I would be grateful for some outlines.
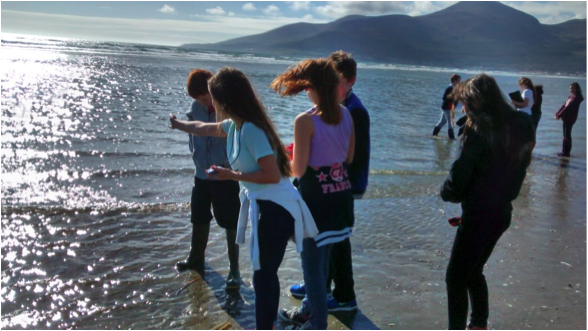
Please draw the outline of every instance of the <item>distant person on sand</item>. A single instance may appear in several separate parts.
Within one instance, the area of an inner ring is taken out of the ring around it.
[[[230,267],[230,272],[226,282],[226,289],[239,289],[241,281],[239,267],[239,246],[235,243],[240,206],[239,195],[239,183],[231,181],[222,181],[210,180],[204,171],[214,165],[229,166],[226,151],[226,137],[201,137],[189,134],[189,147],[196,170],[191,198],[191,221],[193,225],[190,253],[186,261],[178,262],[176,266],[180,273],[189,269],[194,270],[204,276],[204,263],[210,228],[210,223],[213,217],[211,210],[211,204],[218,225],[226,231],[226,237]],[[200,121],[206,123],[216,123],[216,113],[208,89],[208,81],[213,75],[209,70],[197,69],[190,72],[187,82],[187,92],[194,99],[190,111],[186,115],[190,121]]]
[[[558,156],[569,157],[572,149],[572,135],[571,137],[572,128],[577,119],[580,105],[584,99],[580,85],[576,82],[570,84],[569,89],[571,94],[567,100],[558,111],[555,116],[556,119],[561,119],[563,123],[563,143],[562,152],[557,154]]]
[[[543,89],[543,85],[536,85],[535,88],[535,102],[532,107],[531,110],[532,112],[531,117],[535,130],[536,132],[537,130],[539,121],[540,121],[542,114],[542,96],[544,92]]]
[[[451,94],[453,90],[461,81],[461,76],[454,74],[450,76],[450,85],[446,89],[444,93],[442,98],[441,113],[441,117],[438,123],[435,127],[433,133],[433,137],[437,137],[439,132],[446,123],[448,126],[448,135],[449,139],[455,139],[453,127],[453,120],[451,112],[456,106],[457,102],[451,99]]]
[[[349,111],[353,120],[355,131],[355,153],[352,162],[348,168],[354,199],[361,199],[367,188],[369,171],[370,143],[370,118],[368,112],[352,89],[356,81],[357,73],[357,62],[347,53],[340,50],[331,54],[328,59],[332,62],[339,75],[340,83],[340,96],[342,103]],[[333,245],[329,263],[329,275],[327,281],[327,293],[331,293],[331,282],[335,284],[332,294],[328,299],[327,307],[329,312],[346,311],[357,311],[357,303],[354,288],[351,247],[350,240],[348,238]],[[293,297],[301,299],[306,295],[306,287],[303,283],[291,286],[290,291]]]
[[[518,81],[521,92],[521,96],[523,100],[522,102],[511,100],[512,104],[517,107],[519,111],[523,112],[530,116],[532,115],[532,108],[536,102],[536,97],[535,88],[530,78],[523,77]]]
[[[461,204],[462,209],[461,222],[458,227],[446,275],[446,282],[448,297],[449,329],[465,329],[468,315],[468,293],[472,313],[468,329],[487,329],[489,312],[488,291],[487,284],[483,273],[484,267],[500,237],[510,226],[512,210],[512,201],[518,196],[531,160],[531,154],[535,139],[534,128],[526,115],[513,109],[503,97],[495,80],[483,73],[467,80],[459,89],[457,97],[464,107],[468,118],[461,141],[460,154],[451,167],[449,175],[439,192],[443,200]]]
[[[312,215],[298,192],[289,180],[292,170],[284,147],[278,136],[273,124],[265,112],[263,104],[259,101],[247,77],[239,70],[227,67],[222,69],[208,81],[208,86],[214,107],[225,120],[220,123],[207,123],[200,121],[187,122],[178,120],[170,114],[171,127],[198,136],[227,137],[227,153],[231,169],[213,165],[208,171],[209,178],[221,181],[226,180],[239,181],[244,187],[240,194],[241,206],[238,225],[237,242],[244,243],[247,224],[251,220],[250,252],[253,270],[253,284],[256,298],[255,303],[256,329],[263,330],[272,330],[277,317],[280,295],[280,287],[277,273],[284,256],[288,241],[293,237],[299,253],[303,251],[303,238],[314,238],[318,233]]]
[[[333,244],[346,240],[350,235],[354,220],[352,186],[349,176],[349,165],[353,159],[355,142],[353,120],[348,110],[340,104],[339,77],[331,62],[325,59],[302,61],[274,79],[271,86],[276,92],[283,96],[290,96],[305,91],[313,105],[310,109],[298,115],[294,123],[294,150],[292,162],[292,176],[299,178],[299,189],[315,220],[319,233],[316,237],[304,239],[304,249],[301,254],[306,293],[301,308],[296,307],[290,310],[282,310],[279,314],[280,320],[291,324],[291,329],[326,329],[328,315],[326,286],[329,269],[330,252]]]

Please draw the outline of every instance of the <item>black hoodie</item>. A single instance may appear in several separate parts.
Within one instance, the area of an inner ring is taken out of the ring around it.
[[[520,151],[526,148],[530,151],[532,144],[535,140],[535,132],[529,116],[524,113],[512,111],[508,113],[507,123],[509,123],[510,148],[503,148],[497,142],[494,147],[489,145],[486,140],[471,128],[466,129],[459,155],[451,167],[449,175],[442,187],[440,194],[443,200],[462,204],[462,219],[466,222],[473,219],[501,216],[510,218],[510,214],[512,210],[512,201],[518,196],[530,161],[530,157],[524,157]]]

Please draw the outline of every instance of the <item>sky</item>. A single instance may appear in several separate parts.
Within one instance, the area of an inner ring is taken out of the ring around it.
[[[299,22],[320,23],[327,23],[348,15],[355,14],[373,16],[391,14],[402,14],[416,16],[428,14],[445,8],[455,3],[454,1],[314,1],[264,1],[260,2],[216,1],[165,2],[155,1],[111,1],[107,2],[79,1],[56,2],[50,1],[1,1],[1,33],[9,33],[103,41],[129,42],[134,43],[176,46],[187,43],[212,43],[242,36],[261,33],[287,24]],[[571,19],[586,18],[586,1],[504,1],[505,4],[534,16],[543,24],[557,24]]]

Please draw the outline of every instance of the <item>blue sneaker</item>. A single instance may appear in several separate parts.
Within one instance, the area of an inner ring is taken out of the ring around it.
[[[352,311],[356,311],[358,308],[357,303],[355,299],[349,302],[345,303],[340,303],[331,296],[331,297],[328,298],[327,306],[329,312],[340,312],[344,311],[347,312]]]
[[[295,298],[301,300],[306,296],[306,289],[304,284],[297,284],[292,286],[291,285],[290,291],[291,295]]]

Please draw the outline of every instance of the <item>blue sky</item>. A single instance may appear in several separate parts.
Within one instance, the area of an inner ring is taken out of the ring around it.
[[[431,13],[447,7],[455,3],[442,1],[383,1],[379,2],[353,1],[331,1],[235,2],[231,1],[161,2],[157,1],[109,2],[61,2],[3,1],[1,5],[1,28],[3,33],[11,33],[94,40],[128,42],[176,46],[185,43],[201,43],[216,42],[236,37],[264,32],[283,25],[297,22],[326,23],[351,14],[371,15],[402,14],[417,16]],[[561,2],[557,1],[523,2],[506,1],[505,4],[534,16],[544,24],[554,24],[577,18],[586,18],[586,2]]]

